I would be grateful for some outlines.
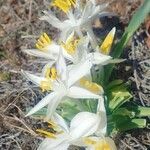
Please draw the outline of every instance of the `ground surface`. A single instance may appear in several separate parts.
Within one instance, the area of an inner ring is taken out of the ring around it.
[[[34,85],[27,85],[26,83],[20,74],[20,69],[36,71],[41,67],[37,60],[25,55],[21,51],[22,48],[33,48],[36,40],[40,33],[46,32],[54,38],[56,38],[58,31],[47,24],[38,20],[39,16],[41,15],[41,11],[49,8],[49,0],[1,0],[0,3],[0,149],[5,150],[34,150],[38,147],[41,137],[37,136],[35,132],[36,128],[43,125],[41,123],[38,119],[25,118],[25,109],[32,101],[32,106],[43,96]],[[139,31],[135,34],[134,38],[130,41],[129,46],[121,57],[127,58],[127,61],[119,66],[124,71],[116,73],[116,78],[122,78],[126,81],[131,81],[132,85],[132,92],[134,96],[134,101],[140,105],[150,106],[150,71],[150,32],[149,28],[150,24],[150,20],[148,17],[144,24],[140,27]],[[101,19],[101,27],[100,29],[104,35],[100,35],[98,27],[95,25],[94,30],[97,36],[104,36],[113,26],[117,26],[118,37],[120,37],[123,31],[135,10],[139,7],[142,1],[140,0],[116,0],[111,4],[110,11],[115,13],[118,16],[116,21],[110,18]],[[150,148],[150,128],[145,128],[147,129],[130,131],[117,136],[116,138],[116,142],[120,150],[145,150]],[[125,76],[123,72],[127,72]]]

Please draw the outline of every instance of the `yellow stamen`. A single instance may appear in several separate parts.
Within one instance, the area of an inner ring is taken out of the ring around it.
[[[47,68],[45,73],[45,77],[46,79],[50,79],[55,80],[57,77],[57,71],[55,67],[50,67],[52,68]]]
[[[66,13],[70,10],[72,6],[75,7],[76,1],[77,0],[54,0],[54,3],[53,1],[52,5],[57,7],[62,10],[62,11]]]
[[[42,81],[41,80],[40,87],[42,90],[42,92],[49,91],[52,89],[52,80],[56,80],[57,76],[57,71],[55,67],[50,67],[52,68],[47,67],[45,71],[45,75],[44,73],[46,80]]]
[[[95,147],[95,150],[111,150],[111,148],[109,144],[104,140],[101,140],[98,142],[97,143],[94,147]]]
[[[55,134],[41,129],[37,129],[36,131],[45,137],[52,138],[56,139],[56,138]]]
[[[88,145],[95,145],[97,142],[96,141],[89,138],[84,138],[84,143]]]
[[[46,122],[49,124],[49,127],[57,127],[57,124],[51,120]]]
[[[99,85],[90,81],[85,78],[81,78],[83,79],[80,79],[80,85],[86,89],[94,93],[99,94],[103,92],[103,88]]]
[[[54,129],[55,130],[57,135],[60,134],[65,133],[61,130],[60,129],[56,123],[51,120],[46,122],[48,123],[48,127]]]
[[[53,68],[50,68],[50,78],[54,80],[57,78],[57,71],[55,67],[51,67]]]
[[[52,43],[52,41],[48,36],[46,33],[43,33],[37,41],[36,46],[36,48],[40,50],[45,50],[43,51],[47,50],[44,48],[46,47]]]
[[[100,52],[106,55],[108,55],[110,52],[111,47],[114,39],[115,31],[117,29],[113,28],[108,34],[104,40],[104,41],[100,47]]]
[[[111,148],[109,144],[110,143],[108,143],[104,140],[99,140],[99,141],[88,138],[84,138],[84,142],[85,144],[93,146],[95,150],[111,150]]]
[[[71,34],[66,41],[66,43],[61,42],[63,43],[60,45],[66,50],[68,54],[72,55],[75,54],[77,46],[78,46],[79,39],[75,39],[74,34]]]
[[[42,92],[49,91],[52,89],[52,84],[50,80],[43,80],[45,81],[41,81],[40,86],[40,87],[42,90]]]

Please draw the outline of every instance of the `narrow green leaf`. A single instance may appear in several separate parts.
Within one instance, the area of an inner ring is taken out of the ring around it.
[[[145,0],[143,4],[137,11],[133,16],[128,26],[119,43],[116,44],[113,49],[112,53],[112,57],[116,58],[120,57],[121,54],[123,50],[134,33],[139,27],[144,20],[146,18],[150,11],[150,0]],[[105,71],[105,75],[108,75],[105,78],[105,83],[106,85],[108,81],[112,72],[114,66],[115,65],[111,64],[107,66],[106,65]]]

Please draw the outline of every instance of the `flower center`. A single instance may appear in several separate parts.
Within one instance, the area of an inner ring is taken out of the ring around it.
[[[48,80],[41,81],[40,86],[40,87],[42,90],[42,92],[49,91],[52,89],[52,82],[51,81],[47,79]]]
[[[79,39],[75,39],[74,35],[71,35],[66,41],[66,43],[63,43],[62,41],[61,45],[67,52],[68,54],[73,55],[75,54],[77,46],[78,46]]]
[[[75,7],[76,0],[54,0],[54,3],[53,1],[52,5],[57,7],[62,10],[62,11],[66,13],[70,10],[72,6]]]
[[[50,67],[52,68],[47,68],[45,74],[46,79],[50,79],[55,80],[56,79],[58,75],[57,76],[57,71],[55,67]]]
[[[56,68],[54,67],[50,67],[52,68],[47,67],[45,71],[45,75],[44,73],[46,80],[41,81],[40,86],[40,87],[42,90],[42,92],[49,91],[52,89],[52,83],[55,79],[56,81],[57,76],[58,77]]]
[[[104,41],[100,47],[100,52],[103,54],[107,55],[111,52],[110,51],[114,38],[115,32],[115,28],[113,28],[108,34],[104,40]]]
[[[45,129],[39,129],[35,130],[39,133],[38,134],[46,138],[51,138],[56,139],[58,134],[60,134],[64,132],[58,128],[60,127],[56,126],[58,125],[56,124],[52,121],[49,121],[45,123],[49,124],[47,125],[47,129],[48,128],[51,130]]]
[[[104,93],[103,92],[103,88],[99,85],[90,81],[85,78],[81,78],[83,79],[80,79],[80,85],[86,89],[96,94]]]
[[[45,48],[52,43],[52,41],[46,33],[43,33],[37,41],[36,46],[37,49],[44,51],[47,50]]]

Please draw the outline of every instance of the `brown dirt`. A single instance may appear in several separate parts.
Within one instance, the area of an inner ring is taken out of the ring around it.
[[[0,3],[0,68],[0,135],[0,149],[5,150],[35,150],[38,146],[39,142],[41,138],[36,135],[35,131],[41,123],[38,119],[32,118],[25,118],[25,110],[31,101],[33,106],[42,96],[42,93],[31,84],[27,84],[22,77],[19,72],[21,68],[27,70],[38,70],[42,66],[34,59],[28,58],[28,56],[22,53],[21,50],[23,48],[29,48],[34,47],[35,40],[42,32],[46,32],[55,39],[57,35],[53,33],[59,33],[55,29],[44,22],[39,21],[38,19],[42,11],[49,8],[49,0],[1,0]],[[143,130],[136,130],[124,133],[116,138],[117,143],[120,150],[146,150],[150,145],[150,133],[147,128]],[[135,11],[140,5],[143,0],[114,0],[109,9],[111,11],[115,13],[119,16],[121,23],[125,26],[128,22]],[[134,58],[130,54],[131,52],[136,50],[136,56],[134,55],[139,61],[141,69],[144,66],[143,62],[146,55],[149,60],[148,48],[144,46],[139,46],[129,50],[127,57],[132,60]],[[144,91],[149,89],[147,78],[143,79],[139,74],[134,73],[128,79],[134,80],[136,84],[136,88],[140,88],[141,92],[140,93],[145,95]],[[149,101],[147,97],[145,101],[142,94],[142,98],[141,100],[138,90],[132,92],[135,94],[135,101],[141,104],[144,103],[144,105],[149,106]],[[149,77],[149,72],[146,67],[141,73]],[[147,45],[149,48],[149,38],[148,36],[144,39]],[[136,67],[135,69],[131,62],[130,67],[138,72],[139,72]],[[146,28],[142,29],[145,31],[149,31],[148,26],[146,21]],[[138,75],[138,80],[135,80]],[[139,57],[139,53],[141,54]]]

